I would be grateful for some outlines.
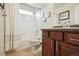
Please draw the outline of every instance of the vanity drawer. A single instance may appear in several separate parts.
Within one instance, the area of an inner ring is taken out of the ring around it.
[[[43,36],[48,37],[49,37],[49,32],[45,30],[43,30],[42,33]]]
[[[79,45],[79,33],[67,33],[66,35],[66,39],[65,40],[73,44],[75,44]]]
[[[63,39],[63,33],[61,32],[51,32],[50,34],[50,38],[55,39],[53,40],[58,40],[62,41]]]

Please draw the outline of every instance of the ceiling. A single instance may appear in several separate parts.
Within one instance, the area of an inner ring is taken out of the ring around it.
[[[63,6],[69,3],[54,3],[54,8],[58,8]]]
[[[79,5],[79,3],[54,3],[54,8],[59,8],[64,6],[65,5],[70,4]]]

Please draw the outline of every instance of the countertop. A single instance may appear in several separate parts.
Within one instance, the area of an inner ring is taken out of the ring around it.
[[[67,28],[69,29],[65,28],[54,28],[50,29],[46,28],[48,29],[42,29],[40,30],[52,31],[64,31],[75,32],[79,32],[79,28],[72,29],[74,28]]]

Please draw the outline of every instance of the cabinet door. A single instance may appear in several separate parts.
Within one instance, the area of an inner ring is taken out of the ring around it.
[[[43,38],[43,42],[42,49],[42,55],[45,56],[51,56],[52,55],[51,52],[51,40],[47,38]]]
[[[61,48],[61,56],[75,56],[77,55],[73,52],[69,51],[69,49],[62,47]]]
[[[51,47],[52,51],[50,52],[52,52],[52,56],[56,55],[55,54],[55,41],[53,40],[51,40]]]
[[[60,55],[63,56],[78,56],[79,54],[79,47],[74,46],[69,44],[63,44],[65,43],[61,44],[60,45]]]
[[[46,54],[46,47],[45,43],[46,45],[46,41],[43,37],[42,46],[42,55],[45,56]]]
[[[55,55],[58,56],[59,56],[59,42],[57,41],[55,41]]]

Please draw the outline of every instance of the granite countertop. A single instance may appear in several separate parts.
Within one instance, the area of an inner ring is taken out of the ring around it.
[[[71,32],[69,31],[74,32],[79,32],[79,28],[54,28],[50,29],[49,28],[45,29],[41,29],[41,30],[52,31],[68,31]]]
[[[75,32],[73,31],[78,32],[79,32],[79,25],[70,25],[70,27],[69,28],[65,27],[67,28],[63,28],[63,26],[54,26],[51,28],[45,28],[41,29],[41,30],[54,31],[67,31],[71,32],[69,31]]]

